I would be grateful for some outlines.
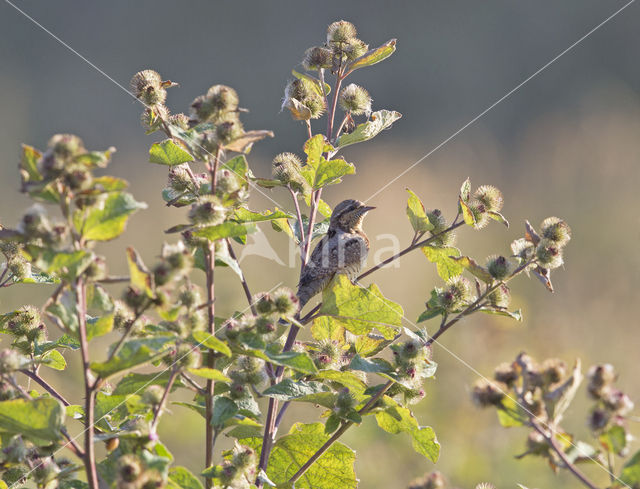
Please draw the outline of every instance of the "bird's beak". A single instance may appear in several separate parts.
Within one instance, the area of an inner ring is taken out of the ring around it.
[[[374,206],[363,206],[360,210],[360,212],[365,213],[377,208]]]

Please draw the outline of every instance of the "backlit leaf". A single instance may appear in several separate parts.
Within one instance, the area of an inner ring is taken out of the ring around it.
[[[159,143],[154,143],[149,150],[149,160],[150,162],[164,165],[173,166],[192,161],[194,160],[193,156],[190,153],[170,139],[167,139]]]
[[[362,56],[354,60],[347,68],[347,73],[350,73],[355,70],[363,67],[370,66],[382,61],[390,56],[395,52],[397,39],[391,39],[382,45],[369,51]]]
[[[65,416],[65,408],[59,401],[53,398],[43,398],[32,400],[20,399],[0,401],[0,430],[21,435],[37,440],[56,441],[61,438],[61,431]]]
[[[148,206],[144,203],[138,202],[130,194],[123,192],[113,192],[106,195],[106,198],[100,200],[96,206],[90,207],[86,214],[86,217],[81,227],[80,231],[83,237],[88,240],[105,241],[113,239],[120,235],[124,230],[128,216],[139,209],[144,209]]]
[[[415,232],[419,232],[420,233],[430,231],[434,228],[426,214],[425,208],[422,202],[416,194],[407,188],[406,190],[409,194],[406,211],[409,220]]]
[[[461,274],[464,269],[462,265],[452,258],[454,256],[459,256],[460,252],[457,248],[453,247],[440,248],[431,246],[427,246],[420,248],[430,262],[436,264],[438,275],[445,281],[457,276]]]
[[[341,135],[337,142],[337,147],[341,148],[371,139],[377,135],[383,130],[389,128],[396,121],[403,116],[399,112],[386,110],[380,110],[372,113],[369,121],[358,125],[351,133]]]

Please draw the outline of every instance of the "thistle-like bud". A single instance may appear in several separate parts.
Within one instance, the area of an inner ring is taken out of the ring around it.
[[[331,68],[332,64],[333,54],[329,49],[317,46],[306,50],[304,58],[302,62],[304,68],[309,71]]]
[[[169,116],[167,120],[169,124],[181,128],[179,129],[188,130],[189,128],[189,117],[183,113],[179,113]]]
[[[75,135],[69,134],[56,134],[49,139],[48,146],[53,152],[55,156],[64,160],[67,160],[79,154],[86,152],[82,139]]]
[[[134,318],[134,315],[131,309],[126,305],[124,301],[120,300],[116,300],[114,303],[113,317],[114,325],[114,329],[119,330],[127,329],[131,322]]]
[[[426,474],[421,478],[417,479],[413,481],[409,484],[408,489],[445,489],[446,485],[446,480],[444,476],[439,471],[436,471]]]
[[[150,385],[145,391],[142,396],[142,401],[146,404],[150,405],[155,406],[159,405],[161,401],[164,394],[165,389],[158,385]]]
[[[454,244],[456,236],[452,231],[447,233],[441,234],[447,227],[446,219],[440,209],[433,209],[426,212],[429,221],[434,227],[430,232],[431,236],[439,235],[430,243],[436,247],[444,247],[451,246]]]
[[[233,171],[226,169],[222,169],[218,171],[217,180],[216,193],[220,196],[224,196],[235,193],[241,188],[241,184],[237,175]]]
[[[107,276],[107,262],[103,256],[96,256],[94,259],[85,270],[84,274],[88,279],[96,281],[103,279]]]
[[[619,416],[624,416],[634,409],[634,404],[628,395],[618,389],[610,388],[603,395],[602,399],[606,407]]]
[[[265,364],[264,360],[248,356],[241,356],[238,360],[238,366],[241,371],[242,372],[247,383],[254,385],[262,383],[266,378],[265,371],[264,373]]]
[[[590,413],[587,422],[590,430],[594,432],[599,432],[603,430],[608,425],[612,415],[610,411],[604,409],[598,408],[594,408]]]
[[[357,403],[355,398],[348,388],[344,387],[346,388],[341,389],[336,398],[335,407],[337,411],[338,409],[341,413],[345,413],[354,408]]]
[[[239,98],[237,93],[233,88],[223,85],[213,85],[208,90],[206,96],[214,110],[220,113],[238,110]]]
[[[18,231],[27,236],[33,238],[39,238],[47,235],[51,231],[51,226],[45,210],[40,204],[33,204],[24,214],[21,221],[18,226]]]
[[[535,250],[535,246],[529,241],[523,238],[515,239],[511,244],[511,248],[514,256],[521,262],[527,261],[532,257]]]
[[[339,102],[340,106],[345,112],[349,112],[354,115],[367,114],[371,112],[371,106],[372,100],[367,90],[360,86],[352,83],[342,89],[339,96]]]
[[[199,349],[189,344],[184,343],[179,345],[176,351],[176,361],[181,367],[188,368],[196,368],[200,365],[201,361],[201,354]]]
[[[162,80],[159,74],[152,70],[144,70],[135,74],[132,78],[130,84],[132,91],[137,98],[147,105],[163,104],[166,99],[166,90],[162,85]]]
[[[565,362],[559,359],[551,358],[544,361],[541,366],[541,372],[544,378],[545,384],[550,385],[560,382],[567,374],[567,366]]]
[[[189,218],[194,224],[201,225],[216,225],[222,223],[226,216],[226,209],[222,204],[218,197],[210,195],[202,195],[192,207],[189,213]]]
[[[37,327],[41,322],[41,317],[39,311],[35,306],[30,305],[26,305],[18,309],[13,317],[8,320],[7,324],[7,328],[14,336],[22,336],[27,334],[31,330]]]
[[[503,383],[491,381],[484,379],[479,379],[474,385],[472,389],[472,399],[475,404],[480,407],[497,406],[501,403],[505,396],[505,391],[507,390],[507,386]]]
[[[542,239],[536,249],[536,257],[539,265],[547,269],[554,269],[563,265],[562,249],[554,242],[547,239]]]
[[[355,26],[351,23],[347,21],[341,20],[342,21],[337,21],[330,24],[327,30],[327,43],[331,45],[331,43],[343,43],[348,41],[351,39],[356,37],[357,33]]]
[[[518,374],[514,367],[511,363],[504,362],[497,366],[494,371],[494,379],[499,382],[501,382],[510,387],[512,385],[513,385],[518,378]]]
[[[216,138],[219,144],[226,145],[242,136],[244,133],[244,128],[236,112],[231,112],[225,114],[217,124],[216,127]]]
[[[309,110],[311,119],[316,119],[322,116],[326,108],[324,100],[310,81],[303,79],[295,79],[290,81],[285,89],[285,97],[283,103],[283,108],[289,108],[291,111],[291,99],[295,99]]]
[[[495,307],[502,308],[506,308],[510,305],[511,297],[510,290],[507,285],[501,284],[494,290],[489,294],[487,298],[491,305]]]
[[[498,280],[502,280],[508,276],[511,272],[512,266],[508,259],[503,256],[497,256],[493,255],[495,256],[490,256],[487,260],[487,268],[490,274],[494,279]]]
[[[473,227],[478,230],[484,228],[489,223],[490,219],[489,215],[487,213],[488,209],[483,202],[476,199],[471,199],[468,205],[469,209],[474,217],[475,223]]]
[[[26,364],[27,360],[23,355],[14,350],[9,349],[0,350],[0,374],[7,374],[15,371],[20,369]]]
[[[256,462],[255,458],[255,451],[248,447],[237,446],[234,450],[233,457],[231,463],[241,471],[253,466]]]
[[[256,306],[256,311],[260,314],[266,315],[271,314],[274,310],[274,305],[269,293],[259,293],[254,300],[255,308]]]
[[[292,317],[298,312],[299,306],[299,301],[295,293],[290,289],[286,287],[280,287],[274,291],[271,295],[274,305],[275,310],[281,317]]]
[[[595,399],[600,399],[608,388],[616,380],[617,375],[612,364],[602,364],[600,365],[595,365],[590,368],[587,373],[588,384],[587,389],[591,396]]]
[[[163,244],[161,254],[162,257],[173,271],[186,272],[190,270],[193,264],[193,256],[185,246],[183,242],[180,241],[173,245],[170,245],[166,243]]]
[[[60,472],[60,469],[52,457],[47,457],[39,460],[36,466],[33,470],[33,477],[39,487],[44,487],[55,480]]]
[[[7,266],[9,271],[14,278],[19,281],[25,279],[31,275],[31,264],[25,259],[21,256],[16,256],[7,261]]]
[[[292,153],[286,152],[278,154],[273,160],[272,165],[272,173],[274,177],[286,185],[290,185],[293,190],[305,194],[310,191],[310,186],[306,179],[302,176],[301,171],[302,163],[298,156]]]
[[[483,185],[476,189],[472,197],[483,204],[487,212],[500,212],[503,206],[503,197],[500,190],[490,185]]]
[[[126,305],[135,311],[144,305],[147,299],[146,294],[132,287],[128,287],[124,293],[123,299]]]
[[[352,38],[346,42],[342,46],[342,51],[346,56],[347,60],[352,61],[366,54],[370,46],[361,40],[356,38]]]
[[[557,246],[561,247],[567,244],[571,238],[571,229],[566,223],[566,222],[556,217],[548,217],[541,223],[541,233],[542,237],[557,244]]]
[[[453,311],[468,303],[473,296],[473,291],[470,281],[461,276],[451,278],[447,282],[447,287],[438,291],[438,304],[444,309],[448,311]]]
[[[191,285],[181,291],[179,295],[179,300],[183,306],[189,309],[193,308],[197,305],[202,302],[201,296],[198,290],[195,286]]]
[[[269,317],[260,317],[256,319],[256,332],[260,335],[268,335],[276,331],[276,325],[273,320]]]
[[[166,121],[170,120],[169,111],[166,106],[159,104],[154,106],[146,108],[142,113],[140,118],[142,126],[147,130],[152,128],[158,124],[161,119]]]
[[[132,482],[138,479],[143,471],[143,466],[140,460],[136,455],[130,454],[125,454],[118,459],[118,476],[120,480],[127,482]]]
[[[342,359],[342,351],[339,344],[337,342],[330,340],[322,340],[317,346],[317,350],[314,354],[314,362],[319,369],[324,369],[333,368],[339,365]]]
[[[193,187],[193,183],[189,174],[189,168],[187,163],[182,164],[174,166],[170,168],[168,175],[168,183],[171,188],[178,192],[182,192],[189,189]]]

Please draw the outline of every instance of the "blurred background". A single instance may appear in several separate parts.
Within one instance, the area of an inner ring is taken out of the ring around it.
[[[436,0],[395,3],[378,0],[365,2],[231,2],[154,0],[87,2],[16,1],[16,5],[110,76],[109,80],[9,5],[0,4],[0,222],[13,226],[30,202],[17,191],[20,142],[43,148],[52,133],[78,133],[90,149],[118,148],[108,173],[129,179],[131,192],[150,207],[134,216],[124,237],[99,249],[110,259],[112,274],[126,272],[125,247],[132,243],[151,264],[167,236],[161,231],[184,220],[181,211],[165,208],[160,193],[166,179],[166,168],[146,163],[153,137],[145,136],[138,119],[142,108],[122,88],[136,71],[150,67],[181,86],[169,90],[168,106],[175,112],[186,111],[191,101],[215,82],[232,85],[250,112],[242,118],[247,129],[272,129],[277,137],[257,144],[248,159],[255,175],[269,176],[271,158],[280,151],[301,152],[305,128],[280,111],[283,88],[307,47],[322,43],[328,23],[342,18],[356,23],[360,38],[374,46],[397,37],[397,53],[383,63],[354,74],[351,79],[369,89],[376,109],[394,109],[405,116],[371,143],[346,148],[343,156],[356,164],[357,173],[323,195],[332,206],[347,196],[364,200],[625,4],[621,1],[576,0],[527,2],[508,0]],[[634,380],[640,346],[640,327],[636,311],[640,281],[639,237],[640,127],[639,5],[633,4],[373,199],[378,209],[367,218],[366,229],[376,248],[390,243],[374,236],[391,232],[407,244],[413,235],[405,216],[406,186],[421,196],[426,206],[453,215],[460,183],[469,176],[474,186],[490,182],[503,190],[510,230],[494,223],[481,232],[461,230],[457,246],[479,260],[492,253],[508,253],[510,241],[522,235],[524,218],[535,224],[554,214],[569,221],[574,235],[566,253],[566,267],[553,275],[556,292],[550,295],[535,279],[519,278],[513,286],[514,306],[524,309],[524,323],[478,316],[459,324],[441,340],[444,346],[484,375],[490,375],[495,365],[525,350],[539,359],[561,357],[570,364],[579,356],[587,366],[597,362],[614,362],[620,373],[619,386],[640,403],[640,385]],[[370,420],[345,438],[358,453],[356,469],[363,489],[402,488],[426,471],[441,470],[455,487],[469,488],[488,480],[500,488],[515,488],[519,482],[531,488],[580,487],[565,474],[554,475],[541,459],[514,460],[514,455],[523,452],[527,431],[501,429],[493,412],[476,410],[468,396],[477,375],[443,348],[435,348],[438,378],[426,385],[427,399],[414,410],[421,423],[433,426],[443,447],[440,460],[435,466],[412,451],[408,439],[383,433]],[[417,318],[432,287],[440,284],[433,267],[419,252],[402,259],[401,267],[381,271],[372,277],[388,297],[404,304],[408,327]],[[178,462],[199,472],[204,434],[199,417],[176,405],[160,428]],[[298,271],[254,255],[243,261],[252,290],[268,290],[281,281],[294,287]],[[219,311],[228,314],[244,305],[241,287],[231,272],[218,273]],[[47,288],[20,286],[1,291],[0,309],[3,313],[26,301],[42,304]],[[570,412],[566,428],[585,438],[589,401],[582,390]],[[266,225],[261,228],[284,263],[288,261],[286,239]],[[273,208],[274,204],[254,191],[251,208]],[[594,466],[583,469],[604,487],[607,475]],[[267,192],[281,207],[291,208],[287,193]],[[78,400],[80,394],[47,372],[66,394]],[[320,412],[308,407],[299,415],[312,420]],[[71,371],[79,372],[68,353]]]

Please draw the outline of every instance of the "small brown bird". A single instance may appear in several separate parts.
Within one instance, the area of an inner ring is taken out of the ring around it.
[[[376,207],[367,206],[358,200],[349,199],[338,204],[333,211],[327,233],[315,247],[308,262],[301,272],[297,295],[299,299],[301,308],[314,296],[322,291],[337,273],[346,275],[352,280],[356,279],[367,257],[369,249],[369,241],[362,228],[363,219],[367,213]]]

